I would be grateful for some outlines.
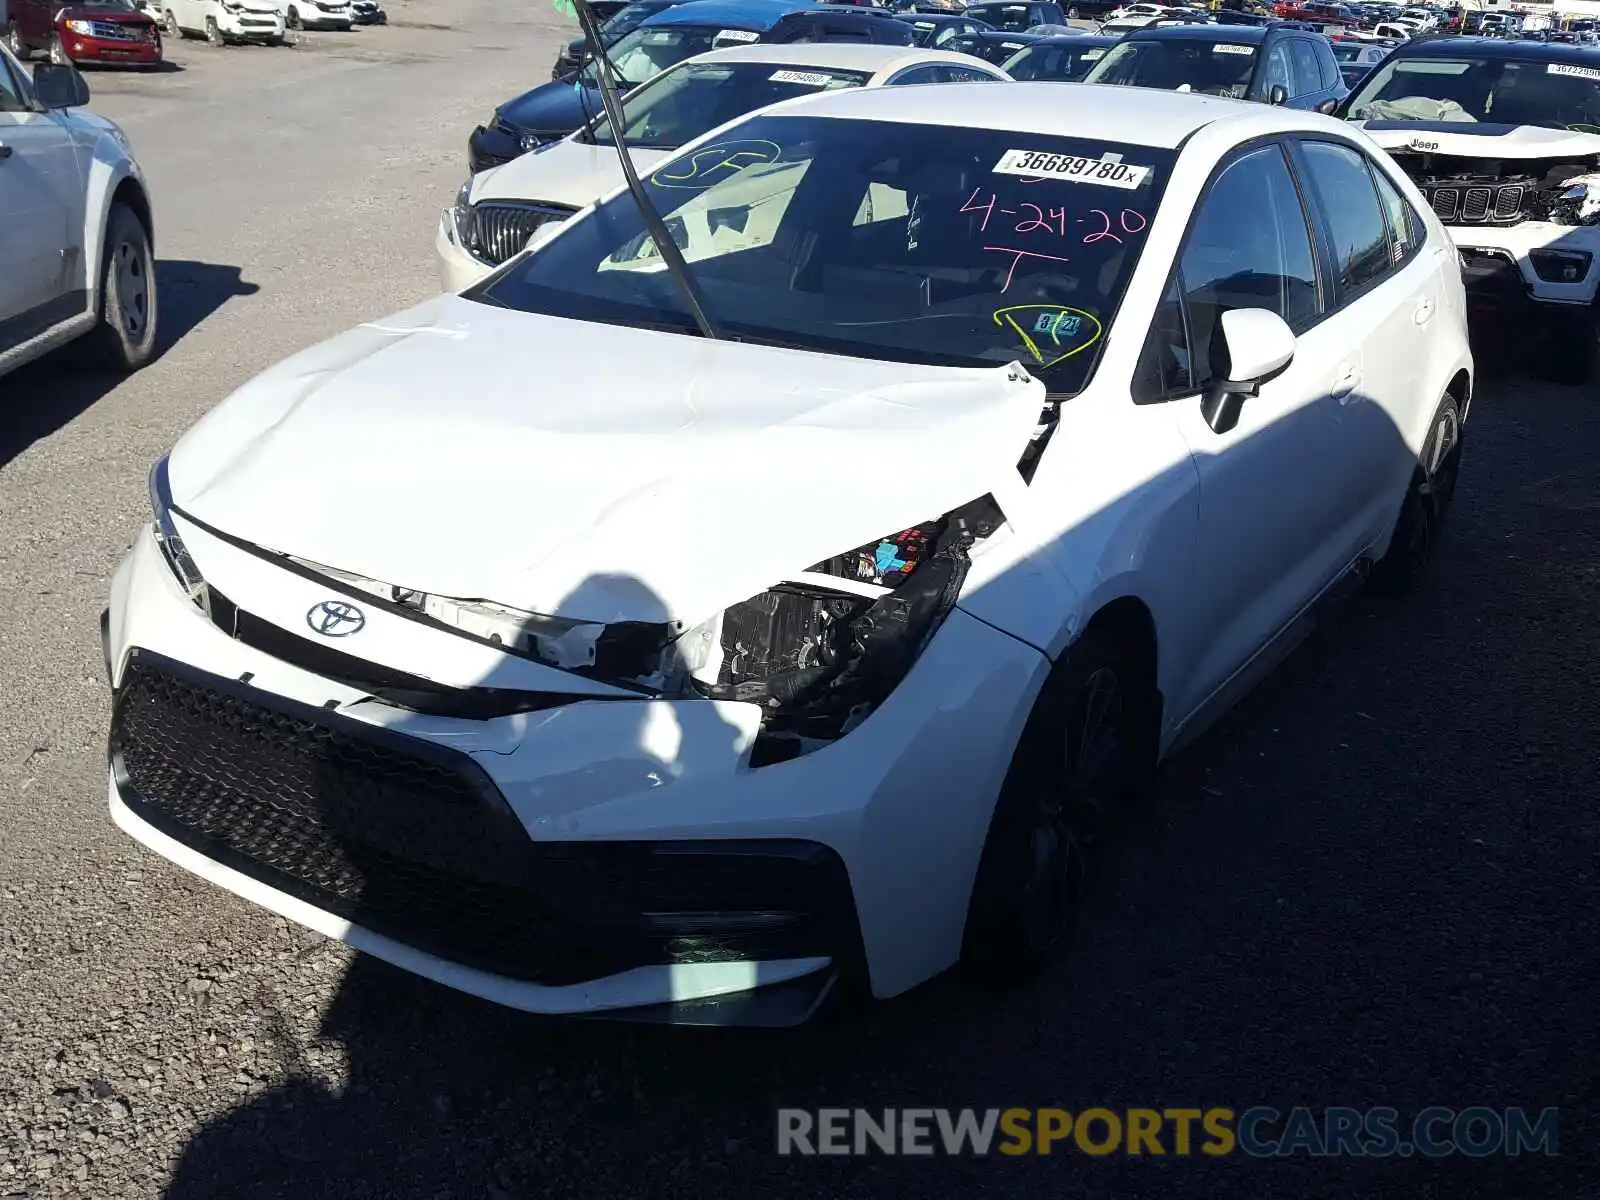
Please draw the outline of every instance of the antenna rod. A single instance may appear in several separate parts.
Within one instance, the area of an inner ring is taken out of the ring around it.
[[[610,60],[601,40],[598,25],[587,0],[574,0],[577,15],[586,36],[595,50],[594,62],[604,108],[627,185],[663,261],[681,288],[691,313],[702,335],[711,340],[722,340],[724,335],[712,318],[696,283],[680,250],[644,188],[633,165],[624,137],[621,107],[612,77]]]

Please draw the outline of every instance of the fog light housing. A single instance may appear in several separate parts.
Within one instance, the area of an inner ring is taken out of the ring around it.
[[[1546,249],[1531,250],[1529,257],[1535,273],[1541,281],[1553,283],[1576,283],[1586,279],[1594,256],[1588,251]]]

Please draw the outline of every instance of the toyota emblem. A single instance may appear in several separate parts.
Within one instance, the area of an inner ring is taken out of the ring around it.
[[[307,614],[308,625],[318,634],[328,637],[343,637],[356,633],[364,627],[365,619],[363,611],[355,605],[340,601],[324,601],[312,607]]]

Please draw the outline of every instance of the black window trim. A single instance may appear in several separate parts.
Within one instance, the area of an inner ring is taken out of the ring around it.
[[[1397,262],[1391,259],[1382,273],[1358,289],[1349,292],[1340,280],[1341,272],[1334,255],[1331,224],[1328,212],[1315,188],[1309,185],[1309,171],[1305,164],[1303,146],[1310,142],[1336,145],[1355,153],[1366,167],[1385,232],[1385,245],[1392,254],[1393,234],[1386,207],[1371,176],[1374,171],[1382,169],[1362,147],[1344,138],[1319,133],[1313,136],[1294,134],[1287,139],[1291,160],[1308,179],[1302,186],[1302,196],[1308,196],[1318,225],[1319,239],[1325,247],[1323,268],[1334,303],[1324,311],[1324,317],[1339,312],[1385,284],[1413,261],[1426,241],[1425,235],[1413,251]],[[1417,216],[1402,190],[1390,182],[1413,215]]]
[[[1320,209],[1316,209],[1291,150],[1292,134],[1274,133],[1257,137],[1233,147],[1213,168],[1199,190],[1200,199],[1191,210],[1177,250],[1157,301],[1157,313],[1152,314],[1137,361],[1142,363],[1156,329],[1156,320],[1161,304],[1176,282],[1178,289],[1180,315],[1192,362],[1193,340],[1181,271],[1181,264],[1203,201],[1218,178],[1237,162],[1264,149],[1276,147],[1283,160],[1301,207],[1311,245],[1317,288],[1318,312],[1313,320],[1291,327],[1297,338],[1315,327],[1338,310],[1332,305],[1334,276],[1329,274],[1329,261],[1324,246],[1325,238],[1320,222]],[[1197,397],[1203,392],[1201,388],[1170,389],[1156,394],[1141,394],[1136,366],[1132,398],[1136,405],[1160,404]]]

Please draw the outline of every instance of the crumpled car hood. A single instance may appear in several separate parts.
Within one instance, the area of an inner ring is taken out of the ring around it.
[[[1043,384],[1012,368],[951,369],[811,353],[524,314],[443,295],[406,313],[353,330],[289,359],[246,385],[193,427],[173,450],[168,472],[176,505],[208,525],[256,545],[413,590],[579,619],[698,622],[836,554],[941,515],[1016,479],[1016,465],[1042,413]]]
[[[1502,159],[1575,157],[1600,154],[1600,134],[1535,126],[1437,121],[1368,120],[1353,122],[1385,150],[1420,150],[1454,156]]]
[[[558,203],[583,209],[625,182],[615,148],[562,140],[539,152],[526,154],[474,177],[471,203],[504,199]],[[629,154],[637,170],[643,175],[668,158],[674,151],[632,149]]]

